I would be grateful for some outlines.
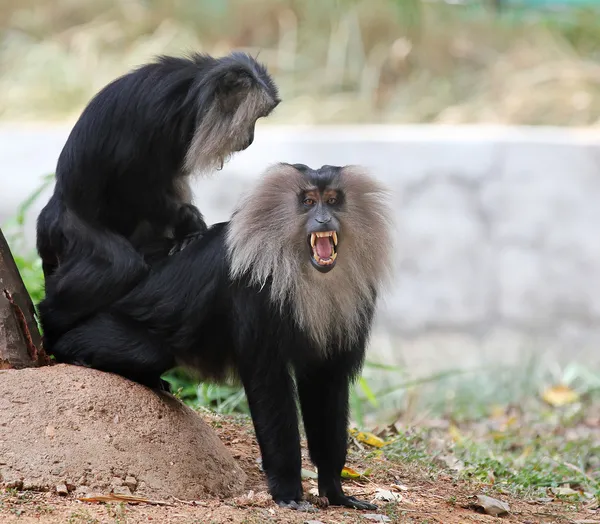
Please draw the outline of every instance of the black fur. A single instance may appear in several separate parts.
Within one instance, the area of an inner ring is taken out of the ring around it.
[[[214,226],[182,251],[156,265],[152,274],[134,290],[102,313],[84,322],[61,338],[55,345],[54,352],[59,361],[73,363],[119,374],[152,387],[157,385],[160,375],[177,364],[184,364],[200,370],[206,378],[221,379],[233,370],[241,379],[248,399],[270,491],[275,501],[285,507],[302,508],[300,440],[295,400],[299,399],[311,458],[318,469],[319,491],[331,504],[373,510],[375,506],[344,495],[340,475],[346,459],[349,385],[361,370],[373,313],[374,296],[357,341],[342,341],[325,354],[294,322],[290,303],[281,309],[270,301],[268,284],[261,288],[250,284],[246,277],[232,281],[229,276],[225,239],[228,222]]]
[[[55,340],[78,322],[122,296],[148,275],[150,265],[167,255],[174,247],[185,245],[190,237],[206,231],[206,225],[199,210],[184,198],[181,188],[184,160],[196,130],[203,123],[209,109],[217,104],[224,118],[237,108],[247,90],[259,86],[273,102],[270,111],[279,103],[277,88],[264,67],[245,54],[235,53],[220,59],[198,54],[188,58],[163,57],[128,73],[104,87],[90,102],[75,125],[58,159],[54,194],[40,214],[37,223],[37,248],[42,260],[48,298],[39,305],[46,349],[52,353]],[[254,121],[247,130],[242,149],[252,144],[254,127]]]

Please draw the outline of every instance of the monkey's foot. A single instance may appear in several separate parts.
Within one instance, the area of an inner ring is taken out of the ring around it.
[[[355,509],[364,510],[377,510],[379,506],[354,498],[356,497],[341,495],[330,497],[328,495],[329,504],[333,506],[340,506],[347,507]]]
[[[318,511],[316,507],[307,501],[301,500],[303,501],[287,500],[279,500],[281,501],[276,501],[279,507],[287,509],[290,509],[305,512],[316,512]]]

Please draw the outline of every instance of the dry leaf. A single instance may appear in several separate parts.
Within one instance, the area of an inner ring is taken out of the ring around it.
[[[480,507],[482,507],[485,513],[494,516],[500,516],[509,513],[510,509],[508,504],[497,499],[484,495],[477,495],[478,502]]]
[[[361,432],[355,429],[350,429],[350,434],[360,442],[374,447],[381,448],[386,444],[383,440],[372,433],[366,432]]]
[[[385,515],[377,514],[363,514],[362,517],[372,521],[379,522],[390,522],[391,520],[390,518]]]
[[[556,385],[545,390],[542,394],[542,399],[552,406],[557,407],[573,403],[579,400],[579,394],[567,386],[565,385]]]
[[[381,500],[389,502],[400,502],[402,499],[401,495],[394,493],[391,491],[379,488],[377,488],[374,498],[378,500]]]
[[[549,490],[552,494],[562,496],[569,496],[580,495],[581,493],[567,486],[562,486],[560,487],[550,488]]]
[[[305,480],[308,479],[317,479],[319,475],[315,472],[307,469],[302,468],[301,473],[301,478]]]

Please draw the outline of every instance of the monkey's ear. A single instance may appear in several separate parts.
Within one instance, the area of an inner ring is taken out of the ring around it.
[[[228,112],[235,112],[249,94],[253,84],[252,80],[246,72],[227,71],[221,78],[218,84],[217,91],[217,97],[223,111]]]

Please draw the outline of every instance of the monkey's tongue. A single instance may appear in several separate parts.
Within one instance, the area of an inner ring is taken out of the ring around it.
[[[316,239],[315,248],[317,253],[320,258],[325,260],[331,258],[333,251],[330,239],[329,237],[319,237]]]

